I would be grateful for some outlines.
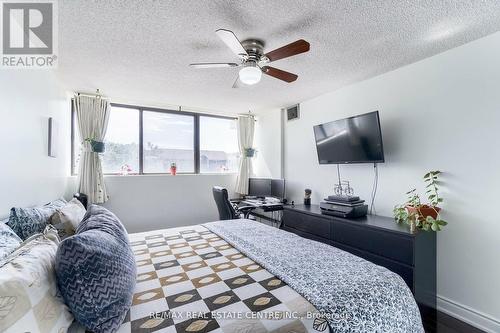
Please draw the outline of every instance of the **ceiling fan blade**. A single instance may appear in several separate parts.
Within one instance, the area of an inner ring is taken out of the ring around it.
[[[241,57],[248,56],[247,52],[246,51],[243,47],[238,39],[232,31],[225,29],[219,29],[215,31],[217,32],[216,33],[219,37],[237,56]]]
[[[192,63],[188,66],[195,68],[220,68],[237,67],[240,65],[236,63]]]
[[[269,52],[265,55],[269,60],[270,62],[274,61],[306,52],[310,50],[310,44],[306,41],[301,39],[282,47]]]
[[[262,69],[263,73],[284,81],[290,83],[298,79],[298,75],[269,66],[263,66]]]

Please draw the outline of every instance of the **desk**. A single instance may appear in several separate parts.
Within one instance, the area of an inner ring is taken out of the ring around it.
[[[275,226],[279,228],[281,225],[282,216],[283,208],[284,204],[277,202],[267,202],[262,200],[254,199],[241,199],[237,200],[230,200],[233,202],[238,204],[238,206],[252,206],[257,207],[249,214],[251,215],[260,221],[264,220],[270,222]]]

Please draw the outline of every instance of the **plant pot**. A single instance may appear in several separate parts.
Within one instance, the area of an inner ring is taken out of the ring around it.
[[[253,148],[246,148],[245,151],[245,157],[249,158],[253,158],[255,155],[256,150]]]
[[[91,144],[92,151],[96,153],[103,153],[105,150],[105,146],[104,142],[101,142],[93,140],[89,143]]]
[[[422,205],[418,207],[408,205],[404,208],[406,208],[409,214],[413,214],[418,213],[419,217],[419,220],[423,221],[424,220],[430,215],[433,219],[437,219],[438,213],[442,209],[438,207],[434,207],[426,205]]]
[[[176,174],[176,172],[177,168],[175,167],[170,167],[170,171],[171,175],[175,176]]]

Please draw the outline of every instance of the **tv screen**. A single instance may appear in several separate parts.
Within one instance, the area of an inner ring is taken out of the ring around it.
[[[314,131],[317,149],[319,164],[367,163],[375,163],[384,162],[384,157],[381,130],[378,111],[373,112],[314,126]]]

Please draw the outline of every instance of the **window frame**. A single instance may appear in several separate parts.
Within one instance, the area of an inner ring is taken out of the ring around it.
[[[200,117],[207,117],[232,120],[236,121],[237,117],[217,115],[197,112],[177,110],[159,108],[117,103],[110,103],[110,107],[128,108],[138,110],[139,124],[139,172],[131,174],[129,175],[170,175],[170,172],[156,173],[144,173],[144,153],[143,140],[144,136],[143,119],[143,111],[188,116],[193,117],[193,136],[194,166],[194,172],[177,172],[177,174],[186,175],[197,175],[201,174],[205,175],[216,174],[220,173],[200,173]],[[75,147],[74,147],[76,136],[74,122],[76,116],[72,98],[71,103],[71,160],[71,175],[76,177],[75,152]],[[120,175],[120,173],[106,173],[103,175]],[[229,172],[223,174],[233,174],[236,172]]]

